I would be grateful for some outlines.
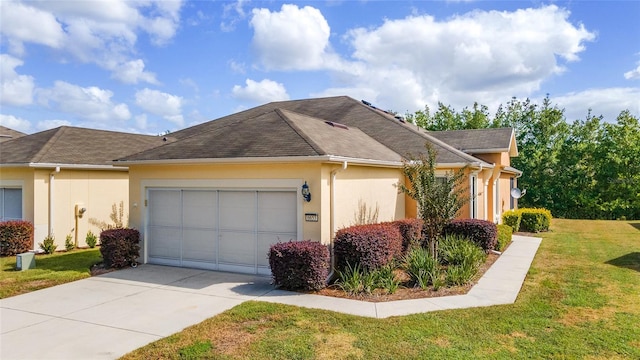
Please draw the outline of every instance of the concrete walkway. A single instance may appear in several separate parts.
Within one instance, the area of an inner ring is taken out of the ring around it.
[[[537,238],[515,236],[511,245],[466,295],[376,303],[303,294],[273,289],[269,278],[210,271],[149,265],[119,271],[0,300],[0,359],[114,359],[149,343],[182,330],[249,300],[256,300],[322,309],[362,316],[381,318],[440,310],[509,304],[515,301],[541,240]]]

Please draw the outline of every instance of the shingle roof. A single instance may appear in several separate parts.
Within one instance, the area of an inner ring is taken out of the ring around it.
[[[384,147],[395,153],[394,159],[424,152],[426,142],[430,142],[438,153],[437,163],[466,163],[483,161],[452,147],[427,133],[418,130],[413,125],[402,123],[392,116],[346,96],[333,97],[276,102],[263,105],[185,129],[171,134],[176,142],[124,158],[126,161],[207,158],[303,156],[323,155],[322,152],[336,152],[330,155],[347,156],[358,154],[368,159],[387,160],[390,154],[380,149],[381,153],[371,152],[373,145],[366,141],[367,145],[359,150],[352,139],[340,139],[330,136],[323,136],[305,127],[306,121],[314,121],[308,127],[315,127],[318,121],[327,121],[344,124],[350,128],[355,128]],[[298,124],[299,134],[288,124]],[[310,138],[316,147],[309,145]],[[363,137],[359,135],[360,140],[365,141]]]
[[[13,139],[21,137],[27,135],[23,133],[9,128],[8,128],[4,126],[0,125],[0,142],[4,142]]]
[[[511,128],[492,128],[490,129],[456,130],[448,131],[437,131],[427,132],[431,135],[449,144],[458,149],[470,154],[477,154],[501,151],[507,152],[514,151],[513,156],[517,155],[517,148],[514,139],[514,130]]]
[[[112,160],[137,152],[161,145],[164,141],[160,137],[72,127],[63,126],[53,129],[25,136],[0,143],[0,164],[6,165],[13,164],[63,164],[86,165],[113,165]]]

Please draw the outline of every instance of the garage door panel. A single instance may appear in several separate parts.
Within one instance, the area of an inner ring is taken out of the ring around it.
[[[217,231],[208,229],[185,229],[183,231],[183,244],[182,250],[183,260],[188,261],[201,261],[215,263],[216,261],[216,245]]]
[[[258,231],[288,232],[295,231],[297,226],[296,217],[296,204],[297,198],[295,192],[288,192],[275,191],[271,192],[258,192]]]
[[[256,199],[254,191],[219,191],[220,215],[220,228],[227,230],[250,230],[254,229],[256,220]]]
[[[256,244],[255,243],[255,234],[248,232],[238,232],[220,231],[219,254],[219,263],[235,264],[239,264],[252,266],[255,261]]]
[[[181,204],[181,192],[177,190],[149,190],[149,224],[153,226],[155,225],[164,226],[181,226],[182,217],[180,207],[177,205]]]
[[[148,256],[151,258],[157,258],[180,259],[182,235],[182,229],[178,227],[150,226],[149,229],[149,239],[151,239],[148,251]]]
[[[190,190],[188,191],[183,191],[182,199],[183,203],[183,227],[205,228],[214,229],[217,227],[217,221],[218,217],[217,212],[217,191],[204,191]]]

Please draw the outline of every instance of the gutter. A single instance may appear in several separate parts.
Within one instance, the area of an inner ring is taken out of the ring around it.
[[[337,173],[346,170],[348,166],[348,162],[344,161],[341,168],[334,169],[331,173],[330,182],[330,243],[329,247],[330,257],[330,272],[327,277],[326,281],[329,282],[333,278],[335,269],[334,241],[335,233],[336,232],[335,225],[335,182]]]
[[[49,224],[48,231],[48,236],[50,237],[54,236],[54,229],[53,225],[54,217],[54,186],[55,174],[59,173],[61,169],[57,165],[49,175],[49,205],[48,220]]]

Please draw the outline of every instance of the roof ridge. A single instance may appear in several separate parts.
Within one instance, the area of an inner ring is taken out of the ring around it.
[[[51,137],[49,138],[36,154],[32,157],[31,161],[36,163],[40,161],[60,138],[65,131],[69,127],[63,126],[58,127],[51,130],[55,130]]]
[[[298,113],[294,111],[278,108],[273,109],[285,122],[289,126],[315,151],[320,155],[327,155],[327,152],[314,141],[301,129],[290,120],[286,114],[287,112],[292,113],[319,121],[325,122],[324,120]]]

